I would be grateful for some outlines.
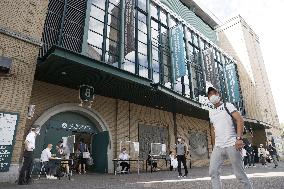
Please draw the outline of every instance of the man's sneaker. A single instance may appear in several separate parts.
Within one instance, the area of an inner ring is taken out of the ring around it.
[[[254,164],[253,167],[256,167]]]
[[[183,177],[181,176],[183,175],[179,174],[178,178]]]
[[[46,179],[50,179],[50,175],[46,175]]]
[[[183,177],[187,177],[187,174],[184,174]]]
[[[51,176],[50,175],[49,179],[57,179],[57,177]]]

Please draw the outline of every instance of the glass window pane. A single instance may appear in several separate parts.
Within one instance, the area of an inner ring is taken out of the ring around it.
[[[115,42],[109,39],[106,39],[106,51],[108,51],[115,55],[118,55],[118,43]]]
[[[120,0],[109,0],[110,4],[109,6],[111,6],[111,4],[115,4],[114,5],[119,6]],[[112,5],[112,6],[113,6],[113,5]]]
[[[114,16],[109,14],[108,17],[108,25],[109,25],[118,30],[119,30],[119,20],[115,17]]]
[[[139,65],[146,67],[148,67],[148,63],[147,56],[143,55],[139,53],[138,52]]]
[[[154,60],[152,62],[153,71],[158,72],[159,72],[159,62]]]
[[[91,9],[90,16],[95,18],[103,22],[104,22],[104,18],[105,12],[102,10],[94,6],[91,6]]]
[[[143,10],[146,11],[146,0],[138,0],[138,7]]]
[[[105,1],[107,0],[92,0],[92,4],[97,6],[103,9],[105,9]]]
[[[167,19],[166,12],[165,12],[161,10],[160,13],[160,21],[167,26]]]
[[[160,74],[157,72],[153,72],[153,79],[154,83],[158,83],[160,80],[159,81]]]
[[[159,54],[159,52],[157,47],[153,46],[152,47],[152,57],[153,59],[158,61],[159,59],[158,60]]]
[[[102,49],[100,49],[89,44],[88,43],[87,56],[89,57],[97,60],[101,60],[102,58],[101,59],[102,53]]]
[[[97,20],[91,17],[89,23],[89,29],[94,31],[103,35],[103,33],[104,23]]]
[[[142,22],[138,21],[138,29],[146,34],[147,34],[147,28],[146,24],[145,24]]]
[[[132,73],[135,73],[135,62],[130,61],[126,59],[125,59],[123,64],[122,65],[122,69],[123,69]]]
[[[147,55],[147,45],[144,44],[140,42],[138,42],[138,52],[142,53],[143,54]]]
[[[119,37],[119,33],[118,30],[115,29],[115,28],[108,26],[107,27],[107,37],[113,40],[113,41],[118,42]]]
[[[142,67],[144,66],[139,66],[139,75],[143,77],[148,78],[148,68]]]
[[[93,32],[92,31],[88,31],[88,38],[87,42],[90,44],[99,48],[102,48],[103,36]]]
[[[150,9],[151,13],[151,16],[157,19],[158,19],[158,16],[157,7],[151,3],[150,7],[151,11]]]

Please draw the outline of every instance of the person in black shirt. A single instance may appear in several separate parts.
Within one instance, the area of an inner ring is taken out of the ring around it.
[[[268,148],[266,149],[270,152],[269,153],[273,160],[274,166],[275,164],[274,168],[277,168],[278,164],[277,157],[277,152],[275,147],[271,145],[273,144],[270,142],[268,144]]]
[[[251,164],[254,168],[255,166],[255,162],[254,157],[255,155],[254,150],[251,144],[249,144],[245,146],[247,152],[247,156],[249,167],[251,167]]]
[[[157,171],[157,163],[153,158],[151,154],[151,152],[150,150],[148,156],[147,161],[148,165],[149,165],[152,167],[150,168],[154,170],[152,171]]]

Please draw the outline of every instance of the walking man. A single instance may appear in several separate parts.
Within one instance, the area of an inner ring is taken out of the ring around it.
[[[244,145],[242,139],[243,136],[244,122],[242,117],[235,107],[230,103],[222,104],[218,91],[212,87],[208,87],[208,98],[215,108],[209,112],[210,122],[214,126],[215,132],[215,144],[210,160],[209,174],[211,178],[212,186],[213,189],[221,189],[222,187],[220,176],[220,168],[224,161],[224,157],[227,156],[231,162],[234,173],[239,182],[242,184],[244,189],[252,189],[252,186],[244,170],[241,154],[240,152]],[[232,117],[236,123],[237,131],[235,131],[234,123]]]
[[[19,185],[29,184],[31,182],[31,178],[30,176],[33,160],[33,151],[35,148],[35,141],[36,137],[39,133],[39,126],[37,125],[33,125],[30,132],[29,133],[26,137],[25,142],[25,149],[23,154],[24,162],[23,160],[23,165],[20,172],[18,182]]]
[[[182,138],[179,136],[177,140],[178,141],[176,145],[176,152],[178,164],[178,168],[179,176],[177,177],[186,177],[188,174],[187,166],[186,164],[186,160],[187,146],[182,142]],[[185,174],[183,175],[182,176],[181,167],[181,161],[183,164],[183,166],[185,170]]]
[[[270,155],[272,158],[274,165],[275,165],[274,168],[277,168],[278,164],[277,157],[277,152],[275,147],[271,145],[273,144],[270,142],[269,141],[268,146],[267,150],[268,150]]]

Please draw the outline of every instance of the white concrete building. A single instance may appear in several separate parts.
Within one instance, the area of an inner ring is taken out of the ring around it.
[[[247,115],[248,118],[260,120],[271,125],[271,129],[266,130],[268,140],[272,136],[276,137],[280,135],[280,126],[270,85],[266,71],[263,59],[258,36],[239,14],[238,15],[216,28],[218,36],[218,45],[230,54],[237,60],[241,86]]]

